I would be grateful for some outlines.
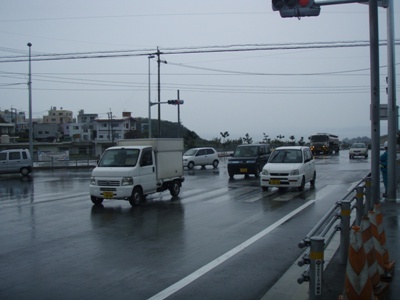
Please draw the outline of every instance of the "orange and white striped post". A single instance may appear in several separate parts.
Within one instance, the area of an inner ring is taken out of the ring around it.
[[[373,300],[377,299],[374,294],[369,272],[368,265],[364,249],[362,235],[360,226],[352,226],[350,233],[350,241],[348,263],[347,261],[344,294],[339,296],[339,300]]]

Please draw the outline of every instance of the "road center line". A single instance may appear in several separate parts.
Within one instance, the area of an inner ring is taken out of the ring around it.
[[[181,289],[216,267],[224,262],[244,249],[257,241],[266,235],[303,210],[316,201],[314,200],[310,200],[298,208],[268,227],[239,245],[197,270],[174,284],[148,299],[149,300],[157,300],[164,299],[173,294]]]

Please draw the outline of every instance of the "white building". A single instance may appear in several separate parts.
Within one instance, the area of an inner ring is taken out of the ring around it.
[[[97,124],[97,128],[96,129],[97,133],[96,142],[114,142],[119,139],[124,139],[127,132],[134,131],[136,130],[136,120],[131,117],[131,112],[123,112],[122,118],[118,119],[119,118],[98,119],[96,120]]]

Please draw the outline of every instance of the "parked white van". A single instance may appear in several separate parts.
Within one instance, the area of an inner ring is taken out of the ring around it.
[[[32,160],[28,149],[9,149],[0,151],[0,174],[20,173],[24,176],[28,176],[32,171]]]

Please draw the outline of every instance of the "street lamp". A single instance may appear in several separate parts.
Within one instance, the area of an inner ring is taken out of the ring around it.
[[[148,107],[149,105],[148,112],[148,119],[149,125],[148,123],[149,136],[149,140],[151,137],[152,128],[151,121],[151,91],[150,74],[150,60],[156,56],[152,55],[149,55],[148,58]]]
[[[29,77],[28,81],[29,97],[29,148],[32,159],[34,159],[33,152],[33,132],[32,113],[32,91],[31,72],[31,48],[32,44],[30,42],[26,45],[29,47]]]

